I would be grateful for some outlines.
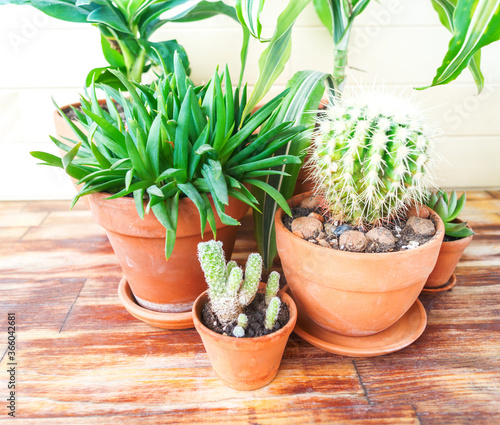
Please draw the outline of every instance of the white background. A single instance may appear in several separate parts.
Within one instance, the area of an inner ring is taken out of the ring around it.
[[[61,170],[36,165],[36,160],[28,154],[33,150],[55,150],[47,135],[54,134],[52,96],[60,106],[77,101],[87,73],[91,68],[107,65],[101,53],[99,30],[87,24],[72,24],[49,18],[29,6],[1,6],[0,11],[0,49],[2,55],[0,73],[0,200],[69,199],[75,191]],[[449,85],[416,92],[416,98],[427,109],[430,123],[445,134],[437,143],[438,154],[445,159],[439,165],[438,184],[444,187],[467,188],[500,187],[500,43],[483,49],[482,69],[486,79],[485,90],[478,97],[471,75],[467,72]],[[429,0],[381,0],[379,5],[374,0],[357,20],[351,38],[349,59],[348,84],[362,85],[382,82],[391,87],[408,91],[415,87],[429,84],[445,53],[450,36],[447,30],[441,26]],[[175,38],[187,49],[191,64],[193,80],[198,83],[208,80],[217,65],[229,64],[234,81],[239,73],[239,52],[241,45],[241,29],[226,17],[217,17],[209,20],[191,24],[169,24],[155,34],[156,41]],[[303,14],[294,29],[292,58],[273,89],[273,93],[279,92],[295,72],[305,68],[331,72],[332,46],[328,32],[323,28],[311,6]],[[264,34],[270,35],[278,12],[287,3],[283,0],[268,0],[264,18]],[[245,79],[251,85],[259,75],[257,61],[261,47],[255,42],[251,47]]]

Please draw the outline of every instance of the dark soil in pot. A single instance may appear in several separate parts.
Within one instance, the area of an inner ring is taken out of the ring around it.
[[[292,217],[284,216],[283,223],[288,230],[311,243],[332,249],[356,252],[374,253],[395,252],[415,248],[424,244],[435,235],[435,224],[430,220],[414,217],[396,219],[377,228],[369,229],[335,221],[320,207],[297,207],[291,209]]]
[[[289,320],[289,311],[286,303],[282,302],[276,323],[272,330],[266,329],[264,325],[267,306],[266,307],[264,294],[258,293],[252,303],[244,308],[243,313],[247,315],[248,319],[248,325],[245,331],[244,338],[258,337],[270,334],[277,331],[286,325]],[[233,328],[237,325],[236,321],[228,325],[224,326],[220,323],[217,317],[213,312],[209,301],[203,308],[201,320],[204,325],[211,330],[222,335],[233,336]]]

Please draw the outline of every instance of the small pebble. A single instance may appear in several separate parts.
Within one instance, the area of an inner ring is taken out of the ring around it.
[[[415,241],[411,241],[407,244],[409,245],[404,245],[400,248],[403,250],[408,250],[416,248],[419,246],[419,242]]]
[[[365,236],[362,232],[352,230],[348,230],[341,234],[339,242],[342,247],[349,251],[354,252],[362,252],[366,249],[368,241]]]
[[[318,239],[326,239],[326,235],[327,237],[326,233],[322,232],[320,232],[317,238]]]
[[[297,230],[292,232],[295,236],[301,237],[300,238],[304,239],[304,236],[302,232]]]
[[[436,231],[434,224],[431,220],[421,218],[413,216],[408,219],[404,230],[402,231],[405,232],[412,231],[415,235],[419,235],[424,237],[428,237],[434,235]]]
[[[347,224],[343,224],[343,225],[338,226],[333,232],[334,235],[338,237],[339,237],[344,233],[348,231],[352,230],[352,228],[351,226]]]
[[[307,241],[314,244],[318,244],[318,241],[315,239],[308,239]]]
[[[390,230],[383,227],[376,227],[367,232],[365,236],[368,240],[368,251],[373,252],[386,252],[394,248],[396,244],[396,239]]]
[[[335,224],[331,223],[325,223],[324,225],[324,229],[327,235],[332,236],[334,236],[334,232],[337,227]]]
[[[323,216],[320,214],[313,212],[312,212],[307,216],[313,218],[314,218],[321,222],[322,223],[324,223],[325,220]]]
[[[414,216],[425,219],[429,219],[430,214],[429,210],[425,207],[421,205],[417,205],[419,206],[412,206],[409,210],[407,216],[407,217]]]
[[[307,198],[306,198],[301,202],[300,207],[302,208],[315,209],[319,204],[318,198],[314,196],[312,196]]]
[[[304,238],[308,239],[317,237],[323,229],[322,223],[318,220],[314,218],[310,217],[300,217],[294,220],[293,220],[291,224],[291,228],[292,232],[298,231],[302,233]]]
[[[319,241],[318,239],[318,244],[321,246],[328,248],[331,248],[330,244],[325,240],[324,239],[320,239]]]

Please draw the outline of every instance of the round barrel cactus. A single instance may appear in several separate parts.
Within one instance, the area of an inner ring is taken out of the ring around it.
[[[427,187],[431,184],[430,169],[432,158],[430,137],[423,128],[412,104],[392,95],[382,95],[364,100],[360,97],[345,98],[330,106],[318,117],[318,128],[314,143],[314,149],[310,164],[312,177],[316,185],[316,191],[322,194],[330,212],[335,219],[352,223],[357,225],[374,224],[398,215],[412,203],[425,201],[428,192]]]

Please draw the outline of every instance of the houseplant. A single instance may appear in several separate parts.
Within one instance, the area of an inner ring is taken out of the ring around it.
[[[294,302],[287,294],[280,291],[278,297],[279,276],[275,271],[270,275],[267,287],[262,284],[258,293],[262,269],[262,259],[259,254],[251,254],[247,260],[244,279],[242,269],[234,262],[226,263],[221,242],[211,241],[199,244],[198,248],[199,260],[209,287],[193,304],[193,317],[195,326],[201,337],[213,368],[222,381],[230,387],[241,390],[253,390],[263,387],[273,380],[277,373],[288,338],[296,322],[297,314]],[[207,326],[215,321],[220,333]],[[255,319],[265,315],[263,323]]]
[[[331,332],[354,337],[369,336],[383,331],[398,321],[414,304],[435,264],[444,234],[444,226],[438,215],[419,203],[425,200],[426,186],[431,182],[429,172],[432,160],[429,136],[416,118],[411,105],[401,99],[375,94],[367,102],[364,96],[345,97],[335,105],[330,105],[318,121],[318,134],[315,139],[311,167],[317,186],[315,199],[308,199],[311,193],[294,197],[288,202],[291,207],[306,207],[305,199],[316,210],[306,224],[319,226],[314,236],[306,236],[306,230],[314,233],[315,228],[302,229],[304,237],[314,239],[320,230],[331,235],[331,243],[313,244],[293,233],[284,226],[284,211],[278,210],[275,221],[278,251],[286,278],[299,309],[318,326]],[[411,205],[430,213],[430,220],[404,216]],[[417,237],[407,238],[417,222],[427,236],[426,242],[416,242]],[[315,218],[318,212],[325,216],[328,227]],[[376,233],[381,233],[384,238],[378,238]],[[394,238],[400,232],[401,239]]]
[[[100,106],[95,93],[95,85],[91,86],[89,99],[82,97],[82,111],[74,110],[85,132],[65,116],[78,141],[62,141],[51,138],[58,147],[67,152],[62,158],[43,152],[32,152],[33,156],[52,166],[61,167],[82,186],[72,203],[89,194],[91,209],[98,222],[105,228],[132,290],[139,304],[158,311],[179,312],[190,310],[194,300],[206,287],[196,259],[196,246],[209,232],[206,228],[207,221],[213,233],[224,241],[229,256],[233,245],[239,219],[244,215],[247,205],[258,207],[247,186],[256,185],[271,193],[286,209],[286,203],[276,191],[257,178],[275,172],[268,168],[284,162],[299,162],[299,158],[284,155],[271,158],[272,153],[291,138],[302,137],[304,127],[285,122],[270,130],[252,133],[275,114],[286,92],[280,94],[253,114],[242,119],[242,111],[245,106],[246,90],[224,91],[222,87],[232,87],[227,67],[221,76],[217,70],[208,85],[196,87],[186,74],[178,54],[174,58],[174,74],[162,74],[151,86],[129,82],[124,74],[112,70],[129,92],[127,96],[109,86],[103,86],[109,113]],[[116,111],[115,102],[119,102],[125,111],[124,121]]]
[[[441,190],[436,193],[432,193],[425,204],[439,214],[445,225],[445,235],[436,264],[425,285],[424,290],[446,290],[453,286],[456,281],[453,272],[463,253],[472,240],[474,233],[467,223],[462,221],[458,218],[466,202],[466,196],[465,191],[458,199],[454,189],[449,196],[445,191]]]

